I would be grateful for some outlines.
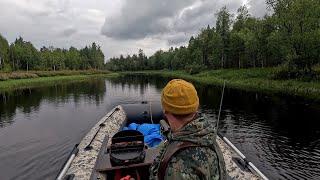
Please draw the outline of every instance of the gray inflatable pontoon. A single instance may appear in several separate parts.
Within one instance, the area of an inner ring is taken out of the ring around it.
[[[97,179],[101,180],[108,179],[115,179],[115,177],[110,178],[108,171],[115,169],[106,166],[110,165],[109,152],[109,148],[111,144],[111,138],[125,126],[130,123],[134,122],[138,124],[145,123],[158,123],[162,118],[162,111],[160,103],[152,102],[139,102],[141,103],[120,105],[114,108],[101,119],[87,134],[78,145],[75,146],[68,159],[60,171],[56,179],[58,180],[67,179],[85,179],[83,180],[92,179]],[[216,140],[223,154],[228,175],[229,175],[230,179],[246,179],[250,180],[261,179],[267,179],[251,162],[247,161],[244,155],[226,138],[219,136]],[[158,152],[157,149],[149,149],[145,156],[144,170],[142,167],[145,177],[140,177],[140,179],[144,179],[148,177],[147,168],[156,156]],[[123,169],[130,168],[137,168],[141,166],[132,165],[120,167]]]

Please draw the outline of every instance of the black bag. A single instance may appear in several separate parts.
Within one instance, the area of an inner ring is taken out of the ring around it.
[[[110,160],[113,166],[119,166],[133,164],[143,162],[145,158],[145,151],[144,138],[143,134],[138,131],[134,130],[124,130],[126,131],[121,131],[115,134],[112,138],[112,143],[110,149]]]

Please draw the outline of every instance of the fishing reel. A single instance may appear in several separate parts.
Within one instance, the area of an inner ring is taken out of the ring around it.
[[[170,135],[171,130],[170,126],[168,124],[165,120],[160,120],[160,130],[162,135],[166,137],[168,137],[169,133]]]

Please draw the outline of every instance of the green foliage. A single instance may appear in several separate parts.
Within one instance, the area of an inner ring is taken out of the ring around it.
[[[267,4],[273,9],[274,13],[272,17],[274,23],[277,29],[274,33],[280,43],[276,47],[283,50],[284,56],[287,61],[295,65],[299,69],[311,72],[312,68],[315,64],[319,63],[320,41],[319,34],[320,26],[319,22],[320,16],[320,0],[268,0]]]
[[[9,47],[8,42],[0,33],[0,70],[4,70],[7,69],[6,65],[8,64],[9,60]]]
[[[81,56],[79,51],[75,48],[74,47],[70,47],[69,51],[66,52],[65,56],[65,60],[66,68],[71,70],[75,70],[80,69]]]
[[[0,73],[0,81],[3,81],[11,79],[20,79],[35,78],[39,76],[33,73],[21,72],[14,72],[12,73]]]
[[[158,67],[162,68],[163,66],[164,65],[157,64],[157,60],[156,59],[152,60],[148,60],[142,49],[139,49],[139,50],[138,54],[135,54],[131,56],[124,57],[121,54],[119,58],[111,58],[107,64],[106,63],[106,68],[113,71],[123,71],[132,70],[130,71],[144,70],[148,69],[150,67],[154,67],[154,68]],[[155,54],[163,53],[160,51]]]
[[[320,80],[320,75],[319,71],[314,70],[310,71],[306,71],[297,68],[293,65],[283,64],[285,65],[281,65],[274,73],[273,72],[272,79],[279,80],[294,79],[302,81],[309,81]]]
[[[276,73],[280,79],[287,78],[297,78],[300,76],[305,76],[314,77],[312,68],[318,63],[320,63],[320,25],[319,21],[320,17],[320,0],[266,0],[267,4],[271,10],[272,15],[261,18],[255,18],[250,15],[246,6],[239,7],[236,15],[231,14],[225,6],[216,14],[216,24],[214,28],[208,27],[202,28],[199,34],[190,38],[188,46],[176,48],[171,47],[168,51],[159,50],[148,58],[146,65],[139,67],[135,67],[137,56],[128,58],[121,56],[118,58],[112,58],[110,62],[106,65],[108,69],[113,70],[129,71],[144,70],[159,70],[163,69],[174,70],[185,70],[190,73],[190,69],[196,73],[204,69],[237,68],[274,67],[284,64],[286,64],[290,70],[282,70]]]
[[[12,90],[16,89],[20,89],[36,87],[41,87],[45,86],[54,85],[58,83],[65,83],[74,82],[78,81],[91,80],[95,78],[108,77],[113,77],[118,75],[115,73],[110,73],[106,72],[103,74],[97,73],[99,74],[89,74],[89,77],[88,75],[89,71],[84,74],[80,74],[77,72],[73,72],[76,73],[71,76],[64,76],[44,77],[31,78],[21,79],[23,78],[4,81],[0,83],[0,92],[12,91]],[[30,72],[29,72],[25,74],[30,74]],[[1,78],[2,74],[0,74]],[[55,71],[58,72],[60,71]]]
[[[6,63],[4,63],[4,65],[1,71],[4,72],[11,72],[12,70],[12,66],[11,68],[10,64]]]
[[[104,55],[100,47],[96,43],[92,43],[92,45],[79,50],[71,46],[69,50],[65,49],[55,48],[51,46],[49,47],[42,47],[39,51],[33,46],[31,42],[26,41],[21,37],[17,38],[14,43],[9,46],[7,40],[0,35],[0,70],[4,71],[31,70],[64,70],[68,69],[71,70],[100,69],[104,69]]]
[[[306,97],[312,100],[320,100],[320,85],[319,81],[312,81],[312,83],[294,79],[292,80],[276,80],[272,79],[272,75],[273,75],[275,71],[278,71],[278,67],[274,68],[261,68],[239,69],[230,69],[208,70],[202,72],[198,74],[191,75],[184,71],[154,71],[132,72],[126,72],[125,74],[155,75],[164,77],[175,78],[181,78],[186,80],[200,83],[204,84],[217,85],[223,85],[224,81],[226,81],[226,85],[231,88],[243,89],[243,90],[256,92],[259,91],[266,93],[280,93]]]
[[[15,41],[10,47],[10,59],[12,63],[12,66],[14,70],[21,70],[19,69],[27,70],[34,69],[38,66],[40,62],[39,59],[40,59],[39,56],[37,49],[29,42],[25,41],[20,37],[19,38],[15,40]]]
[[[202,65],[196,64],[190,64],[192,65],[187,65],[185,68],[186,71],[191,75],[198,74],[206,69],[206,67]]]
[[[61,76],[65,76],[84,75],[105,74],[109,74],[111,72],[103,70],[81,70],[75,71],[67,70],[63,70],[61,71],[23,71],[7,72],[3,73],[5,72],[0,73],[0,81],[4,81],[14,79],[24,79],[35,78],[44,77]]]

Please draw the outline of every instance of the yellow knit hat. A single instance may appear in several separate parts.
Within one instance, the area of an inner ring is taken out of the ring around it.
[[[168,83],[162,91],[162,96],[161,98],[162,106],[164,110],[173,114],[180,115],[184,115],[192,113],[197,111],[199,104],[199,100],[196,89],[195,88],[192,84],[184,80],[180,79],[173,79]]]

